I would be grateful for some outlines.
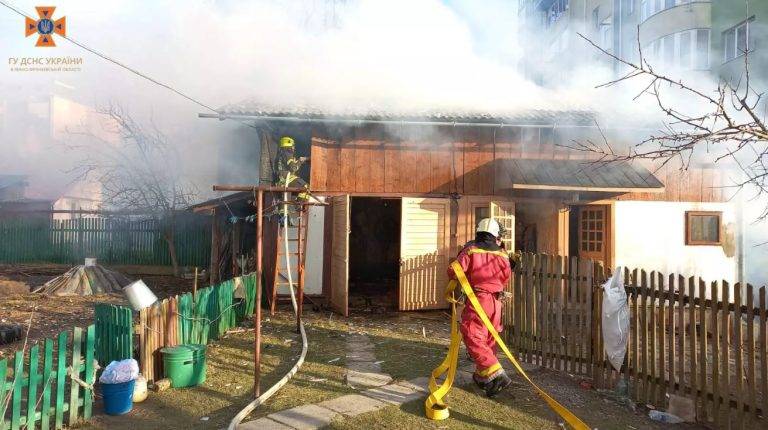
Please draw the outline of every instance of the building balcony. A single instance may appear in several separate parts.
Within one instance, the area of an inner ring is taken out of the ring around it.
[[[694,1],[690,3],[680,4],[676,6],[660,11],[649,17],[640,25],[640,41],[642,46],[646,46],[651,42],[666,35],[692,29],[707,29],[711,28],[711,5],[710,1]]]

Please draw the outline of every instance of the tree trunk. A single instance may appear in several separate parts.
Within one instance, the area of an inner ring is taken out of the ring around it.
[[[173,238],[173,231],[169,232],[166,232],[163,236],[166,242],[173,269],[173,273],[175,277],[180,277],[180,271],[177,254],[176,255],[176,250]]]

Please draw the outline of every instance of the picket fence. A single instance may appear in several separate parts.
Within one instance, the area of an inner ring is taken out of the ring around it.
[[[87,328],[84,337],[82,328],[74,328],[70,345],[67,331],[60,332],[54,346],[54,340],[46,339],[44,343],[41,369],[40,345],[34,345],[27,351],[17,351],[10,366],[7,359],[0,360],[0,430],[33,429],[38,427],[42,429],[71,427],[77,423],[88,420],[92,415],[94,396],[91,387],[95,380],[94,352],[95,348],[95,330],[93,325]]]
[[[535,254],[524,254],[511,286],[514,297],[505,307],[506,338],[522,360],[549,368],[591,377],[596,388],[613,389],[622,377],[629,382],[629,395],[638,402],[652,404],[660,408],[667,408],[667,393],[683,396],[694,400],[696,415],[700,421],[719,428],[765,428],[765,414],[768,409],[768,335],[766,286],[757,290],[751,286],[730,285],[725,281],[708,283],[700,279],[634,269],[624,269],[624,287],[627,293],[630,318],[629,347],[621,371],[615,371],[605,356],[601,323],[603,291],[600,287],[607,277],[602,266],[590,260]]]
[[[0,263],[21,263],[42,262],[64,264],[79,264],[87,257],[96,257],[102,264],[117,265],[171,265],[170,257],[157,220],[130,220],[115,218],[79,218],[62,220],[30,219],[0,219]],[[179,264],[183,266],[206,266],[210,261],[210,223],[197,219],[179,221],[175,233],[175,243]]]
[[[165,299],[139,312],[139,361],[142,374],[151,382],[163,378],[163,365],[160,350],[165,347],[187,344],[204,344],[217,339],[228,330],[252,315],[254,311],[257,285],[255,273],[235,278],[210,287],[198,290],[195,295],[189,293]]]
[[[112,361],[117,361],[133,357],[133,329],[132,312],[131,308],[116,305],[100,303],[96,304],[94,312],[95,316],[95,324],[96,335],[95,346],[96,350],[95,355],[98,362],[101,367],[105,367]]]

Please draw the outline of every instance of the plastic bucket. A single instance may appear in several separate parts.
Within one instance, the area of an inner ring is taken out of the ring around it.
[[[139,311],[155,303],[158,299],[141,279],[140,279],[123,288],[123,291],[134,310]]]
[[[101,384],[101,390],[103,398],[104,410],[107,415],[122,415],[131,411],[133,404],[132,398],[134,393],[135,381],[133,380],[128,382],[113,384]]]
[[[206,378],[206,345],[187,344],[174,347],[161,348],[161,352],[163,357],[164,370],[165,376],[171,380],[171,386],[175,388],[179,388],[195,386],[202,384]]]

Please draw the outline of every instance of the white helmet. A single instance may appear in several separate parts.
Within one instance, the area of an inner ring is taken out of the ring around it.
[[[489,218],[484,218],[478,223],[476,231],[477,233],[482,232],[486,232],[492,235],[497,238],[500,237],[500,231],[501,229],[499,224],[496,220]]]

